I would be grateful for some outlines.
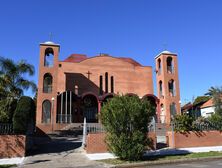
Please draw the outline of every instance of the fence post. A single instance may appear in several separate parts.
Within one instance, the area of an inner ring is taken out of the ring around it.
[[[85,147],[86,144],[86,140],[87,128],[86,118],[84,116],[84,121],[83,130],[83,134],[82,147]]]
[[[173,122],[171,123],[172,127],[172,148],[175,148],[175,144],[174,133],[174,123]]]

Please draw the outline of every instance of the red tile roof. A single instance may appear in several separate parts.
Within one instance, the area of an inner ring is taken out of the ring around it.
[[[87,56],[83,54],[71,54],[69,57],[64,60],[64,62],[71,62],[78,63],[82,61],[87,59]]]
[[[214,106],[213,99],[212,98],[210,99],[206,102],[199,108],[202,108],[210,107]]]
[[[64,60],[64,62],[68,62],[79,63],[87,59],[89,59],[86,55],[82,54],[71,54],[69,57]],[[141,64],[131,58],[119,57],[113,57],[119,59],[132,64],[135,66],[142,66]],[[96,56],[94,57],[98,57],[100,56]],[[110,57],[112,57],[111,55]]]

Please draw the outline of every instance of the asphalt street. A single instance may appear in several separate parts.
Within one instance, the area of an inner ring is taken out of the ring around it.
[[[188,163],[173,164],[165,165],[167,164],[162,165],[152,166],[148,166],[146,167],[157,168],[222,168],[222,160],[214,160],[212,161],[203,161]]]

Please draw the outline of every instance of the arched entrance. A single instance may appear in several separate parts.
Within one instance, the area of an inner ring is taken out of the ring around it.
[[[108,93],[102,96],[102,105],[103,107],[104,103],[106,103],[110,100],[108,99],[112,99],[114,96],[114,94],[112,93]]]
[[[86,122],[88,122],[93,123],[98,122],[98,98],[95,94],[91,93],[87,93],[82,96],[82,106],[83,114],[83,118],[86,117]]]
[[[159,111],[159,100],[155,95],[151,94],[148,94],[144,95],[142,99],[145,100],[149,101],[151,104],[152,105],[155,107],[156,114],[155,119],[157,122],[159,119],[159,114],[160,116]]]

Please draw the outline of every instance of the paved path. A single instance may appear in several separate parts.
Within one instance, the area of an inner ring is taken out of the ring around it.
[[[19,167],[24,168],[73,168],[78,167],[78,168],[82,167],[83,168],[92,167],[98,168],[109,167],[109,166],[95,161],[91,161],[87,158],[83,152],[85,151],[81,149],[81,140],[80,142],[77,138],[57,137],[52,137],[52,141],[47,143],[45,143],[39,146],[38,149],[32,151],[30,155],[25,159],[24,163]]]
[[[222,168],[222,160],[214,160],[212,161],[205,161],[207,162],[203,161],[190,163],[172,164],[166,165],[167,164],[156,166],[148,166],[151,168]]]

